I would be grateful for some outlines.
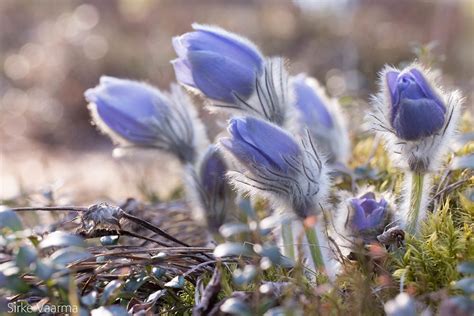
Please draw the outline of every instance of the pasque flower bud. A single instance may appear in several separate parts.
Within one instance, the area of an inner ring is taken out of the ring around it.
[[[309,129],[313,137],[319,148],[325,152],[330,163],[346,163],[350,152],[350,143],[346,127],[346,123],[338,102],[336,99],[330,99],[324,90],[314,78],[308,77],[304,74],[299,74],[291,79],[291,86],[294,92],[296,108],[299,110],[299,116],[302,129]]]
[[[237,94],[242,100],[250,97],[254,90],[255,79],[263,72],[264,61],[262,56],[254,44],[246,39],[217,27],[195,24],[191,25],[195,31],[187,33],[173,38],[173,46],[179,58],[172,61],[178,81],[181,83],[199,90],[210,99],[228,103],[235,103]]]
[[[457,127],[463,99],[457,90],[446,92],[439,86],[433,72],[415,63],[401,70],[386,66],[380,74],[380,92],[372,99],[373,111],[367,116],[372,129],[384,139],[394,161],[398,166],[417,172],[426,172],[435,170],[439,165],[441,158],[448,148]]]
[[[98,86],[85,92],[85,97],[90,103],[90,109],[94,121],[101,130],[122,146],[146,147],[162,149],[175,155],[183,162],[191,162],[195,159],[200,142],[204,142],[206,138],[202,124],[198,119],[196,111],[188,98],[177,85],[173,85],[170,93],[163,92],[145,83],[117,78],[102,76]]]
[[[279,206],[294,211],[301,219],[321,212],[320,207],[327,192],[327,172],[325,162],[320,156],[310,136],[304,137],[300,146],[295,139],[285,131],[275,125],[256,118],[249,117],[231,119],[228,130],[232,138],[221,139],[221,144],[239,163],[241,170],[229,173],[232,181],[242,191],[256,194],[260,193]]]

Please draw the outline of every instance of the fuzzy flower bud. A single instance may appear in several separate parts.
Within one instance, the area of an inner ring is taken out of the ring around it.
[[[190,162],[195,159],[198,143],[206,139],[201,122],[197,119],[197,114],[189,99],[178,86],[173,85],[170,93],[164,93],[144,83],[128,80],[102,76],[98,86],[85,92],[85,99],[90,102],[89,106],[94,121],[101,130],[122,146],[146,147],[162,149],[175,155],[183,162]]]
[[[262,73],[264,65],[263,58],[255,45],[246,39],[217,27],[195,24],[191,25],[195,31],[173,38],[173,46],[179,58],[172,61],[178,81],[190,87],[196,88],[209,98],[218,101],[229,103],[235,102],[237,95],[244,99],[248,98],[253,92],[256,77]]]
[[[413,64],[402,70],[387,67],[381,72],[380,83],[381,91],[373,100],[373,111],[368,116],[368,121],[375,132],[385,139],[387,149],[391,151],[394,162],[402,168],[408,167],[412,171],[424,173],[435,170],[439,165],[440,160],[448,148],[457,127],[462,103],[462,99],[458,91],[453,91],[449,93],[444,92],[438,85],[433,73],[417,64]]]
[[[296,106],[299,111],[300,121],[304,128],[308,128],[317,144],[328,156],[329,161],[333,163],[335,162],[346,163],[349,155],[350,147],[349,139],[346,127],[346,123],[339,104],[337,100],[328,98],[325,92],[316,79],[308,77],[304,74],[300,74],[292,78],[291,85],[294,91]]]
[[[217,233],[219,228],[225,221],[227,216],[232,210],[233,206],[234,194],[226,178],[227,166],[218,148],[214,145],[210,145],[205,154],[199,163],[196,171],[193,167],[189,166],[188,170],[188,193],[192,203],[196,207],[195,216],[198,221],[205,223],[212,233]]]
[[[320,157],[309,134],[302,141],[300,146],[294,138],[282,129],[272,124],[256,118],[249,117],[245,118],[235,118],[231,120],[228,130],[232,138],[221,139],[221,143],[238,163],[242,170],[228,173],[233,183],[239,190],[255,195],[261,194],[282,208],[291,209],[302,219],[312,215],[318,214],[327,192],[327,171],[324,162]]]

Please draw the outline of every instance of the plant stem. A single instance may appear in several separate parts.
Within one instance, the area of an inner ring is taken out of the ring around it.
[[[287,223],[282,223],[281,229],[282,233],[283,244],[284,250],[284,254],[291,259],[295,260],[294,241],[292,227],[292,223],[291,221]]]
[[[424,181],[424,173],[418,172],[414,172],[412,176],[410,201],[409,206],[407,222],[406,229],[407,232],[413,235],[417,233],[418,227],[418,222],[420,215],[422,198]]]
[[[324,270],[325,267],[317,235],[315,229],[315,227],[305,227],[305,232],[307,239],[312,259],[316,267],[316,268]]]

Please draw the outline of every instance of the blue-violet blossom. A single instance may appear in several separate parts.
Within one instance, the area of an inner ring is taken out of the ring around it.
[[[444,92],[437,84],[437,79],[433,72],[415,63],[401,70],[386,66],[380,76],[380,93],[374,97],[372,102],[373,110],[367,117],[372,129],[385,140],[386,149],[390,151],[395,164],[403,168],[408,167],[411,171],[424,172],[435,170],[440,165],[440,160],[448,148],[457,127],[462,103],[462,97],[458,91]]]
[[[287,132],[275,125],[253,117],[231,119],[228,130],[232,138],[221,139],[221,143],[238,163],[240,170],[228,173],[232,182],[240,191],[249,193],[253,195],[261,195],[266,197],[278,207],[293,210],[301,219],[309,216],[319,214],[327,192],[327,173],[325,161],[321,159],[309,134],[301,140],[301,145]]]
[[[190,165],[187,170],[188,175],[187,188],[192,205],[195,207],[194,216],[198,221],[206,225],[209,229],[211,233],[217,233],[219,228],[225,222],[227,217],[232,211],[235,204],[234,202],[235,196],[226,177],[228,169],[225,161],[219,149],[216,145],[210,145],[204,155],[197,164],[197,168]]]
[[[329,162],[334,163],[338,162],[343,164],[347,162],[350,150],[350,144],[346,126],[346,122],[338,101],[328,97],[323,87],[314,78],[308,77],[302,73],[291,79],[291,83],[295,96],[295,102],[296,106],[299,111],[300,122],[303,128],[309,129],[313,137],[320,149],[324,151],[327,156]]]
[[[201,25],[196,23],[192,25],[194,31],[173,38],[173,46],[179,58],[172,61],[178,82],[197,89],[209,98],[218,101],[229,103],[235,102],[237,94],[242,99],[248,99],[253,92],[256,79],[262,72],[264,67],[264,60],[261,54],[253,43],[246,39],[217,27]]]
[[[194,162],[199,147],[206,138],[202,125],[190,100],[177,85],[172,85],[170,93],[165,93],[145,83],[105,76],[101,76],[99,86],[85,91],[85,97],[90,103],[89,107],[95,124],[105,133],[122,146],[157,148],[167,151],[175,155],[183,162]]]

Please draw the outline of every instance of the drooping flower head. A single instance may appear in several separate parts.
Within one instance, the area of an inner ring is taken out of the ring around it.
[[[238,163],[242,170],[229,172],[232,183],[243,192],[247,192],[253,195],[261,194],[280,207],[293,210],[299,217],[304,218],[317,214],[321,211],[320,206],[324,201],[327,191],[327,171],[325,167],[325,162],[319,155],[310,135],[302,139],[300,146],[290,134],[275,125],[253,117],[231,119],[228,130],[232,138],[221,139],[221,143]]]
[[[197,166],[197,171],[193,166],[188,166],[188,193],[195,208],[195,218],[206,225],[212,233],[216,233],[220,227],[234,208],[234,203],[235,196],[226,177],[227,166],[218,148],[214,145],[210,145],[205,154],[199,162]]]
[[[303,128],[308,128],[320,148],[325,151],[330,162],[346,163],[349,155],[350,145],[346,127],[346,123],[339,104],[337,100],[328,98],[325,92],[316,79],[308,77],[304,74],[300,74],[292,78],[291,83],[295,96],[295,103],[298,110],[301,124]]]
[[[177,79],[181,84],[198,90],[211,101],[210,110],[218,109],[262,118],[280,126],[286,125],[291,126],[292,111],[291,96],[288,90],[288,76],[282,58],[264,58],[255,45],[245,38],[217,27],[192,24],[194,31],[173,38],[173,46],[179,58],[172,61]]]
[[[173,38],[173,46],[179,58],[172,61],[178,81],[184,84],[199,90],[210,99],[227,103],[234,103],[237,95],[243,99],[249,98],[253,92],[256,78],[262,73],[264,66],[264,59],[254,44],[246,39],[217,27],[200,25],[196,23],[192,25],[194,31]]]
[[[426,69],[417,64],[413,64],[401,70],[386,66],[381,73],[379,94],[372,100],[373,110],[368,116],[368,120],[373,130],[385,139],[387,148],[391,153],[395,163],[402,167],[408,167],[411,171],[426,172],[436,169],[442,156],[446,151],[457,126],[462,103],[462,99],[458,90],[447,93],[440,88],[432,71]]]
[[[197,119],[197,114],[189,99],[178,86],[173,85],[170,93],[164,93],[145,83],[111,77],[102,76],[98,86],[85,92],[85,99],[91,103],[89,107],[94,121],[101,130],[122,146],[130,146],[156,148],[167,151],[175,155],[183,162],[191,162],[195,159],[200,142],[206,140],[201,122]]]

